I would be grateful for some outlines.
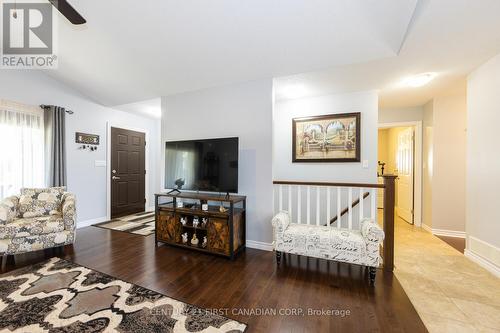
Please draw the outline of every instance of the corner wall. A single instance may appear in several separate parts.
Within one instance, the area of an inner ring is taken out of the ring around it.
[[[161,166],[164,171],[164,141],[227,137],[236,136],[240,138],[239,177],[239,193],[247,196],[247,245],[251,247],[260,247],[267,248],[272,240],[272,176],[272,79],[267,79],[245,83],[208,89],[166,97],[162,97],[162,139],[161,143],[162,151]]]
[[[94,102],[76,91],[55,80],[38,70],[0,70],[0,97],[30,105],[50,104],[62,106],[74,111],[73,115],[66,115],[67,169],[67,189],[76,194],[77,202],[78,227],[86,226],[94,223],[103,222],[106,218],[106,166],[95,166],[95,161],[105,161],[107,140],[106,135],[106,127],[108,121],[125,126],[144,129],[148,131],[151,139],[149,139],[150,146],[148,171],[149,175],[149,188],[148,199],[149,203],[154,203],[154,193],[159,190],[159,184],[157,168],[159,128],[159,121],[106,107]],[[96,152],[78,150],[79,145],[75,141],[75,131],[95,134],[99,134],[101,142]]]
[[[493,272],[500,276],[500,215],[499,211],[500,167],[500,158],[498,144],[500,140],[500,133],[499,129],[500,119],[500,53],[469,75],[467,85],[467,101],[468,105],[467,122],[467,185],[466,218],[467,242],[466,254]]]

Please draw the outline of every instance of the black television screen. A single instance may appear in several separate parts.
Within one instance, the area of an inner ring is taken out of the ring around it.
[[[165,163],[165,188],[170,189],[223,192],[238,193],[238,154],[239,150],[238,137],[230,138],[166,142]]]

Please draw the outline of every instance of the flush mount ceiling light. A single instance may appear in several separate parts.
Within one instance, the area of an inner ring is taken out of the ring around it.
[[[403,81],[403,85],[411,87],[419,87],[423,86],[427,84],[435,78],[437,74],[435,73],[424,73],[409,77],[404,80]]]
[[[299,98],[305,96],[307,90],[303,84],[299,84],[295,83],[296,84],[291,84],[283,88],[282,93],[284,97],[291,99]]]

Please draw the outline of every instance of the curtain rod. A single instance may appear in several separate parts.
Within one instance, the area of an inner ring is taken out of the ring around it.
[[[39,106],[43,109],[44,109],[51,108],[49,107],[51,106],[42,104]],[[75,113],[71,110],[65,110],[65,112],[71,115]]]

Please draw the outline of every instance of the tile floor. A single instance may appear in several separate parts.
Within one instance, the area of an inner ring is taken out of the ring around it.
[[[472,261],[443,241],[423,229],[412,226],[400,219],[396,219],[395,250],[395,274],[430,332],[500,332],[500,279],[496,277]]]

